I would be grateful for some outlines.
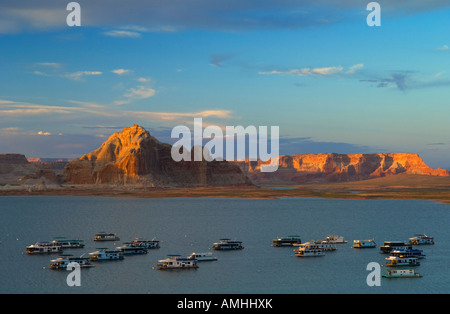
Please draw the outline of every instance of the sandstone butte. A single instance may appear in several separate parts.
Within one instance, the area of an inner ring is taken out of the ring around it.
[[[172,145],[160,142],[145,129],[135,124],[111,135],[98,149],[68,163],[61,176],[65,182],[75,184],[142,184],[147,186],[162,187],[207,186],[251,185],[251,182],[238,166],[224,161],[185,161],[175,162],[171,156]]]
[[[279,157],[279,167],[277,171],[272,173],[264,173],[260,171],[261,165],[265,162],[248,160],[236,162],[250,178],[254,182],[261,184],[318,182],[323,181],[333,182],[367,180],[373,178],[382,177],[399,174],[409,174],[439,176],[450,176],[450,171],[445,169],[435,169],[428,167],[419,155],[414,153],[381,153],[359,154],[345,154],[324,153],[320,154],[309,154],[283,155]]]

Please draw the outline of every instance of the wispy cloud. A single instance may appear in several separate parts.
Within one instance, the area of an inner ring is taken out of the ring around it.
[[[133,31],[123,30],[114,30],[103,33],[107,36],[113,37],[128,38],[140,38],[141,36],[141,34],[137,32]]]
[[[450,47],[447,45],[443,45],[443,46],[436,49],[436,50],[441,51],[450,51]]]
[[[133,88],[129,89],[127,93],[123,95],[127,99],[125,100],[120,100],[115,102],[116,105],[121,105],[128,104],[134,101],[139,100],[146,99],[151,97],[155,95],[156,91],[155,89],[149,87],[143,86],[138,86],[137,88]]]
[[[363,79],[360,79],[361,82],[374,83],[376,88],[387,88],[396,89],[402,91],[421,89],[427,88],[440,87],[450,86],[450,79],[446,79],[444,73],[446,72],[439,72],[435,74],[431,75],[424,75],[419,73],[415,71],[407,70],[401,71],[395,71],[388,75],[382,76],[378,75]]]
[[[132,70],[122,69],[116,69],[111,72],[114,73],[118,75],[122,75],[127,74],[134,72]]]
[[[103,74],[102,72],[98,71],[79,71],[77,72],[65,74],[62,76],[73,80],[81,80],[83,77],[88,76],[98,76]]]
[[[287,70],[283,70],[261,71],[257,74],[264,75],[285,75],[308,76],[314,76],[314,77],[335,75],[336,74],[354,74],[357,70],[362,68],[364,64],[356,64],[346,69],[341,66],[321,67],[313,68],[306,67],[308,68],[298,68]]]

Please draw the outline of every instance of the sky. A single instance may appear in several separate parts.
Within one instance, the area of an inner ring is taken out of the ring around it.
[[[430,167],[450,169],[450,2],[438,0],[421,1],[415,0],[378,1],[381,9],[381,26],[367,25],[368,0],[317,0],[313,1],[291,0],[121,0],[79,0],[81,27],[67,26],[67,0],[1,0],[0,7],[0,153],[19,153],[36,158],[76,158],[97,148],[113,133],[136,123],[144,127],[160,141],[173,143],[170,130],[179,125],[192,127],[194,118],[202,118],[205,126],[280,126],[280,154],[319,153],[366,153],[405,152],[418,153]]]

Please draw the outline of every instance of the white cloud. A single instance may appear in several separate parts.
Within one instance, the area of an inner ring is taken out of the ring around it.
[[[63,77],[69,78],[75,80],[80,80],[82,77],[87,76],[95,76],[102,75],[103,73],[99,71],[80,71],[72,73],[64,74]]]
[[[144,86],[138,86],[137,88],[133,88],[129,89],[127,94],[124,94],[124,97],[128,98],[125,100],[121,100],[115,101],[116,106],[117,105],[121,105],[128,104],[134,101],[149,98],[155,95],[156,91],[152,88]]]
[[[62,65],[60,63],[48,62],[43,62],[41,63],[35,63],[36,66],[47,67],[56,68],[60,68]]]
[[[356,64],[352,66],[346,71],[342,66],[323,67],[317,68],[306,68],[294,69],[283,71],[276,70],[265,72],[258,72],[259,74],[264,75],[286,75],[309,76],[327,76],[342,73],[350,74],[354,74],[357,70],[363,67],[363,64]]]
[[[123,69],[116,69],[111,72],[114,73],[118,75],[122,75],[127,74],[132,72],[131,70]]]
[[[149,78],[141,77],[137,79],[138,82],[145,83],[150,81],[151,79]]]
[[[120,30],[112,30],[114,31],[110,31],[103,33],[106,35],[112,37],[131,38],[137,38],[141,37],[141,34],[137,32],[132,31]]]
[[[448,45],[444,45],[441,47],[437,48],[437,50],[442,51],[449,51],[450,49],[450,47]]]

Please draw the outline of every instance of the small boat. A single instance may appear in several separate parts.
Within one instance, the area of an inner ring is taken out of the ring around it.
[[[50,261],[49,267],[52,269],[67,269],[67,266],[71,263],[76,263],[81,267],[79,268],[84,268],[95,267],[95,265],[92,265],[89,258],[79,257],[71,257],[71,255],[62,255],[56,259]]]
[[[412,249],[412,245],[409,244],[404,242],[405,241],[385,241],[383,246],[380,247],[381,254],[382,253],[389,253],[394,250],[407,249]]]
[[[289,236],[277,238],[272,241],[274,247],[289,246],[293,246],[293,244],[299,244],[301,243],[301,239],[300,236],[296,235],[287,235]]]
[[[343,236],[331,235],[330,235],[325,238],[325,239],[321,241],[322,243],[337,244],[345,244],[348,242],[346,241],[345,241]]]
[[[408,242],[412,245],[434,245],[434,238],[432,237],[430,237],[424,234],[415,234],[414,237],[410,238]]]
[[[57,245],[61,245],[63,249],[64,248],[83,248],[85,245],[83,240],[68,240],[63,237],[56,237],[52,242]]]
[[[317,248],[299,247],[299,248],[295,254],[296,256],[301,257],[317,257],[324,256],[325,254],[323,249]]]
[[[221,241],[214,243],[212,248],[215,250],[239,250],[245,248],[242,246],[242,242],[238,241],[230,241],[230,239],[221,239],[219,240]]]
[[[125,255],[126,255],[147,254],[148,252],[147,248],[143,247],[130,245],[130,243],[125,243],[124,245],[116,248],[117,250],[121,252]]]
[[[138,238],[137,238],[130,242],[130,244],[133,246],[140,247],[144,247],[148,249],[151,249],[160,248],[160,245],[158,240],[146,240]]]
[[[62,246],[51,242],[37,242],[34,244],[26,247],[26,253],[29,254],[45,254],[62,253]]]
[[[184,258],[183,258],[179,255],[168,255],[167,259],[159,260],[157,264],[158,269],[166,270],[169,269],[193,269],[198,268],[197,261],[196,259]]]
[[[89,253],[89,259],[92,261],[106,261],[119,260],[123,260],[123,254],[121,251],[115,250],[108,250],[105,248],[98,248],[97,251]]]
[[[195,259],[198,261],[216,261],[217,259],[217,258],[213,256],[211,252],[203,253],[195,253],[195,252],[186,258],[191,259]]]
[[[390,257],[386,258],[387,262],[385,263],[387,267],[388,266],[394,267],[403,266],[419,266],[420,264],[417,258],[409,257],[404,257],[392,256],[388,256]]]
[[[414,249],[400,249],[396,250],[392,250],[389,254],[392,256],[405,257],[414,257],[419,259],[424,258],[425,258],[426,255],[425,254],[424,255],[422,250]]]
[[[352,248],[375,248],[376,246],[376,244],[373,239],[371,240],[355,240],[354,239]]]
[[[415,272],[414,269],[398,269],[394,270],[388,270],[387,274],[382,274],[382,277],[389,278],[418,278],[422,277],[422,275],[418,273]]]
[[[324,251],[336,251],[337,249],[336,245],[327,243],[317,242],[306,242],[302,244],[294,244],[294,246],[296,246],[300,248],[317,249]]]
[[[112,233],[110,233],[100,232],[95,235],[93,240],[96,241],[120,241],[120,239],[116,234]]]

